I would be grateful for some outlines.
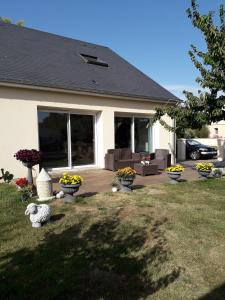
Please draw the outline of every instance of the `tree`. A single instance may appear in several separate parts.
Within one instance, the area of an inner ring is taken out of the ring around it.
[[[185,129],[185,130],[182,136],[176,136],[179,138],[188,138],[186,139],[195,138],[208,138],[210,133],[209,128],[205,125],[200,129],[190,129],[192,128]]]
[[[200,75],[196,80],[203,90],[204,91],[198,91],[198,95],[196,97],[192,92],[184,91],[186,100],[173,107],[157,108],[152,122],[158,121],[166,128],[170,131],[174,131],[179,134],[182,135],[187,128],[198,129],[202,128],[202,126],[225,119],[225,37],[225,26],[224,17],[225,13],[223,4],[220,6],[219,13],[219,25],[216,25],[214,21],[214,12],[210,11],[207,15],[201,15],[195,0],[192,0],[191,4],[191,8],[187,9],[187,14],[191,21],[194,27],[198,28],[204,36],[207,50],[204,52],[197,49],[196,46],[192,45],[189,55],[196,68],[200,71]],[[172,127],[162,120],[162,116],[166,114],[176,121],[176,127]]]
[[[12,20],[9,18],[4,17],[0,17],[0,22],[6,23],[9,24],[13,24]],[[19,20],[15,22],[15,25],[20,26],[24,26],[24,21],[23,20]]]

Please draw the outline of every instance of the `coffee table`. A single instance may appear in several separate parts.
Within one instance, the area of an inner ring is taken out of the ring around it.
[[[153,175],[158,174],[158,165],[154,164],[144,165],[140,163],[135,163],[134,166],[134,170],[135,170],[137,174],[142,175],[140,176]]]

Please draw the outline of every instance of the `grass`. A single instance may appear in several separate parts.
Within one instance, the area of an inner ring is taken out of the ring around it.
[[[44,226],[40,229],[33,229],[29,220],[24,214],[27,203],[21,203],[14,187],[10,185],[0,184],[0,299],[154,299],[225,299],[225,189],[225,183],[224,179],[220,179],[170,185],[150,186],[136,190],[131,194],[99,194],[86,198],[79,197],[76,204],[64,205],[60,199],[52,203],[53,219],[51,223]]]

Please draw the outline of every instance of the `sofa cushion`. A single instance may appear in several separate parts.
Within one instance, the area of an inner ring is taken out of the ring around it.
[[[127,148],[123,148],[122,150],[121,148],[121,160],[128,159],[132,159],[132,153],[131,149]]]
[[[114,159],[117,161],[121,159],[121,149],[108,149],[108,154],[114,154]]]

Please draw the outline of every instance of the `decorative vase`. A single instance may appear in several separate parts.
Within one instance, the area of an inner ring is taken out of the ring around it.
[[[32,167],[36,164],[32,162],[22,162],[25,167],[27,167],[28,171],[27,179],[29,184],[33,185],[32,169]]]
[[[129,177],[125,178],[119,178],[120,185],[121,187],[120,191],[123,192],[132,192],[131,186],[133,183],[134,178],[132,177],[128,178]]]
[[[211,170],[204,171],[202,170],[198,170],[198,172],[200,176],[201,179],[203,180],[207,180],[208,179],[211,172]]]
[[[176,184],[180,181],[178,181],[181,176],[182,172],[167,172],[167,173],[171,180],[170,183],[172,184]]]
[[[80,186],[80,184],[76,184],[72,185],[74,184],[67,185],[61,184],[61,188],[65,195],[64,202],[69,203],[70,203],[74,202],[75,196],[72,195],[77,192],[79,190]]]

